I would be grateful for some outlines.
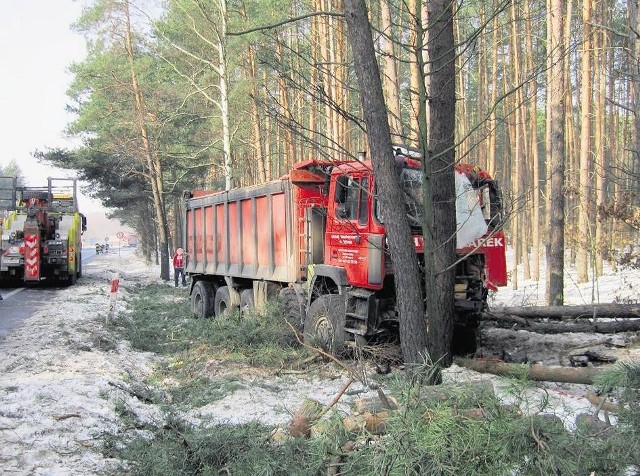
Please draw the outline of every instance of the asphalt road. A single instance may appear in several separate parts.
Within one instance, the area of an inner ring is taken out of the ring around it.
[[[4,298],[0,302],[0,344],[11,330],[33,314],[39,307],[40,303],[46,302],[51,299],[60,288],[58,287],[43,285],[35,285],[35,286],[12,288],[0,288],[0,295]],[[82,258],[83,266],[92,261],[95,257],[95,250],[90,248],[84,248],[82,252]]]

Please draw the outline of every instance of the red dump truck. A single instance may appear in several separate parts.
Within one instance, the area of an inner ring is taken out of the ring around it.
[[[196,317],[216,316],[224,312],[257,305],[279,294],[290,300],[300,311],[305,340],[338,354],[350,342],[363,343],[375,338],[397,336],[398,320],[393,270],[385,237],[385,220],[376,197],[376,184],[370,161],[333,162],[313,160],[296,164],[287,176],[268,183],[221,192],[186,191],[184,240],[187,256],[186,274],[191,277],[191,310]],[[506,284],[505,238],[500,228],[501,197],[496,183],[487,173],[476,167],[461,164],[456,171],[459,261],[457,265],[455,291],[456,329],[466,329],[465,336],[474,335],[479,313],[485,308],[488,292]],[[420,162],[414,157],[396,156],[396,167],[400,183],[406,194],[406,210],[413,232],[416,254],[424,255],[424,247],[421,233],[422,211],[420,200],[423,174]]]

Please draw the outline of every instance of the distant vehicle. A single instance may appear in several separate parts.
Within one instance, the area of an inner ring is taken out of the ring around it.
[[[17,186],[17,179],[13,177],[0,177],[0,209],[6,214],[1,228],[0,247],[2,254],[0,261],[0,280],[35,282],[56,279],[73,285],[81,274],[82,234],[86,229],[86,217],[79,212],[76,192],[77,188],[76,179],[58,178],[48,178],[47,187],[31,187]]]

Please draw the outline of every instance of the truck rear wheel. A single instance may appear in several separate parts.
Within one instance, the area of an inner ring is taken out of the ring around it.
[[[252,309],[255,307],[254,297],[254,293],[253,289],[244,289],[240,294],[240,309],[243,313]]]
[[[237,309],[237,306],[232,306],[231,301],[230,292],[228,286],[223,286],[217,289],[215,296],[214,309],[216,316],[220,316],[226,312],[232,312]]]
[[[327,351],[336,355],[344,354],[345,349],[345,343],[347,336],[345,329],[346,318],[345,313],[345,306],[343,298],[338,295],[323,295],[310,304],[304,324],[304,340],[306,344],[317,346]]]
[[[191,294],[191,311],[196,318],[205,318],[213,315],[213,296],[214,292],[211,284],[205,281],[199,281],[194,284]]]

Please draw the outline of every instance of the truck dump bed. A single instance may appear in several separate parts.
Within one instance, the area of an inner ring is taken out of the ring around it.
[[[296,282],[301,274],[294,230],[294,188],[289,180],[282,179],[257,186],[215,193],[194,191],[186,202],[185,230],[187,259],[186,273],[191,274],[214,275],[282,282]]]

